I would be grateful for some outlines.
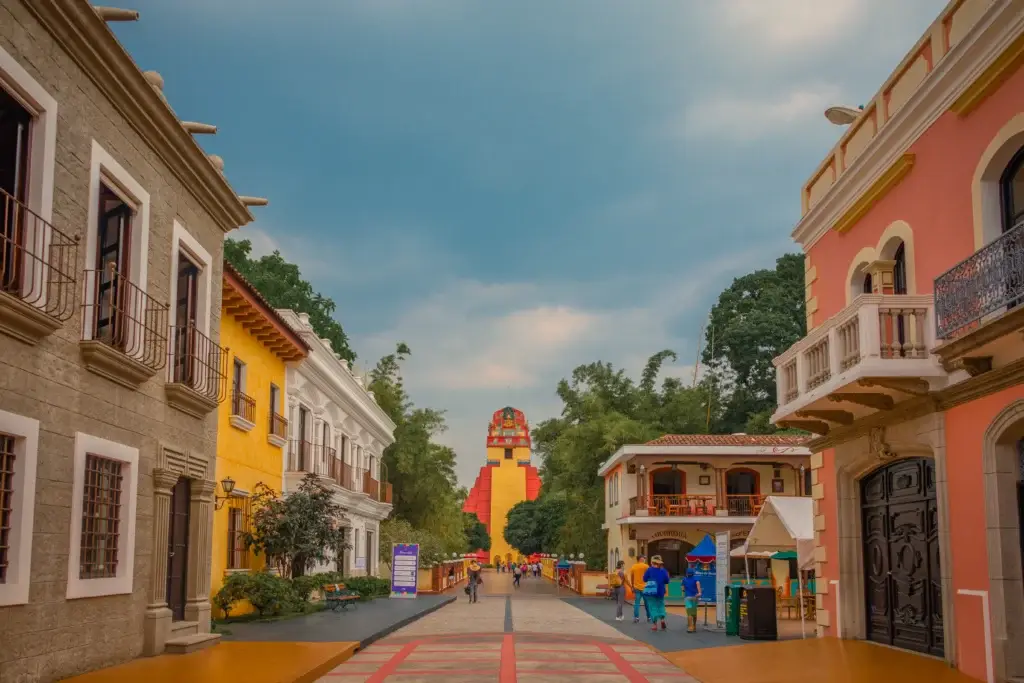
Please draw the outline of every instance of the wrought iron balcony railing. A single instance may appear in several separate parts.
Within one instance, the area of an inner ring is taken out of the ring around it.
[[[66,322],[74,312],[78,238],[69,237],[33,212],[0,187],[0,284],[0,291],[33,307],[59,322]]]
[[[1001,236],[935,279],[934,288],[936,319],[936,335],[938,339],[949,340],[972,330],[987,316],[1018,305],[1024,300],[1024,220]]]
[[[283,439],[287,438],[288,420],[283,416],[273,411],[269,412],[269,431],[270,435]]]
[[[83,340],[102,343],[155,372],[164,366],[167,360],[167,326],[168,306],[158,302],[114,267],[102,270],[86,270],[84,274]]]
[[[337,480],[339,473],[339,467],[335,449],[303,440],[291,440],[287,465],[288,471],[310,473]]]
[[[255,423],[255,399],[238,390],[233,390],[232,394],[231,409],[231,415],[240,417],[250,423]]]
[[[202,396],[218,403],[222,402],[226,396],[227,376],[225,370],[227,355],[226,350],[200,331],[195,325],[190,324],[182,327],[170,327],[171,342],[170,351],[169,382],[186,386]]]
[[[629,515],[636,515],[637,511],[646,511],[649,516],[696,517],[704,517],[725,514],[729,516],[756,516],[760,511],[767,496],[760,494],[749,495],[727,494],[723,502],[715,495],[669,494],[638,495],[629,499]]]

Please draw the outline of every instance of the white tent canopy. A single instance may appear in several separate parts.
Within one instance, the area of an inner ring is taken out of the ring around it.
[[[768,496],[743,546],[736,549],[741,551],[738,555],[756,556],[765,553],[771,554],[783,551],[796,550],[798,566],[801,570],[810,568],[814,561],[813,502],[810,497],[784,496]]]

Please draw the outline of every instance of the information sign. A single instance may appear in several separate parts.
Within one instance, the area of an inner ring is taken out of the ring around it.
[[[417,584],[419,557],[419,544],[393,544],[392,557],[391,598],[415,598],[417,594]]]
[[[730,580],[730,549],[730,532],[716,532],[716,570],[717,574],[716,587],[716,619],[718,627],[726,628],[725,589]]]

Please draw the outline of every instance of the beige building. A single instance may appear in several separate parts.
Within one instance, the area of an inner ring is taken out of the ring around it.
[[[83,0],[0,0],[0,593],[0,681],[48,681],[209,639],[210,528],[215,497],[216,407],[226,391],[222,349],[218,346],[223,234],[253,219],[246,206],[261,201],[237,196],[222,175],[219,159],[207,157],[191,136],[205,127],[179,121],[163,98],[159,75],[141,71],[105,24],[113,14],[100,14]]]

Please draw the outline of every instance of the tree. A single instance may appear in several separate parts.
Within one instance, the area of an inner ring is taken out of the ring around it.
[[[702,359],[709,371],[708,384],[722,394],[722,402],[716,407],[713,431],[727,433],[742,431],[750,433],[770,433],[776,431],[767,421],[776,403],[775,372],[771,361],[806,334],[804,282],[804,258],[802,254],[786,254],[777,260],[775,270],[762,269],[735,279],[729,288],[723,291],[712,309]]]
[[[344,541],[344,508],[333,501],[332,491],[314,475],[309,474],[302,481],[297,491],[283,498],[267,486],[258,484],[251,499],[252,513],[252,530],[242,535],[245,546],[266,555],[268,565],[276,565],[282,575],[293,578],[302,575],[317,564],[327,562],[349,546]]]
[[[224,246],[225,259],[240,272],[274,308],[289,309],[309,315],[310,324],[320,337],[329,340],[334,351],[350,362],[354,361],[356,356],[342,327],[333,317],[337,305],[332,299],[314,291],[312,285],[301,277],[300,269],[294,264],[286,262],[278,250],[254,260],[251,256],[251,241],[226,239]]]
[[[489,551],[491,547],[491,539],[484,524],[479,519],[474,513],[463,513],[464,529],[464,533],[466,537],[466,552],[474,552],[478,550]]]
[[[561,533],[566,520],[567,502],[565,496],[556,495],[543,496],[534,501],[522,501],[511,508],[508,514],[504,537],[507,543],[524,555],[545,552],[554,552],[558,549]]]

